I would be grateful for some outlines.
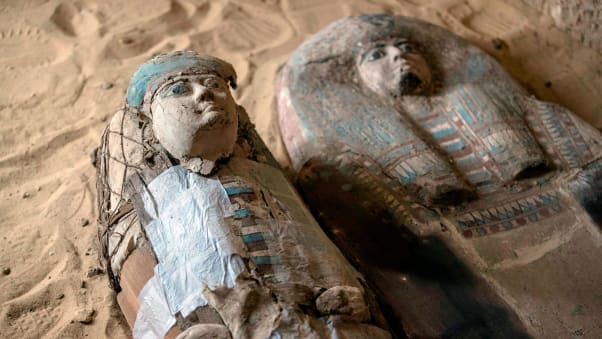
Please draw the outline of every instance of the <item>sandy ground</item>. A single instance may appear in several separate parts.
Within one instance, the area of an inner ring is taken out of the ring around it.
[[[365,1],[275,0],[230,1],[177,0],[83,1],[7,0],[0,3],[0,159],[0,336],[4,338],[73,337],[128,337],[129,330],[116,305],[105,274],[97,275],[93,269],[98,266],[98,246],[96,242],[95,171],[88,156],[97,145],[108,117],[123,105],[125,91],[130,77],[139,64],[157,52],[180,49],[191,49],[215,55],[230,61],[238,71],[240,85],[234,96],[248,111],[265,141],[284,166],[288,163],[277,129],[274,100],[274,82],[278,69],[297,45],[330,22],[351,14],[383,12],[418,17],[446,27],[481,47],[502,62],[516,78],[540,98],[563,104],[598,128],[602,128],[602,55],[583,47],[555,28],[550,17],[542,16],[518,0]],[[81,311],[94,310],[94,320],[83,325]],[[493,38],[502,39],[503,43],[493,44]]]

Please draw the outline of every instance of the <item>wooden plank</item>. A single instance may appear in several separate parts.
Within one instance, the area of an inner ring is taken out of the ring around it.
[[[118,303],[129,325],[133,329],[134,324],[139,307],[137,298],[140,292],[146,283],[154,274],[153,268],[156,264],[155,258],[149,251],[142,248],[137,248],[129,255],[122,267],[120,278],[120,283],[122,290],[117,296]]]
[[[138,303],[138,296],[145,284],[154,274],[153,268],[157,263],[152,253],[145,249],[141,248],[136,248],[126,260],[121,271],[121,278],[120,282],[122,290],[117,296],[117,301],[131,329],[133,329],[137,314],[140,307]],[[165,338],[175,338],[181,331],[174,325],[166,335]]]

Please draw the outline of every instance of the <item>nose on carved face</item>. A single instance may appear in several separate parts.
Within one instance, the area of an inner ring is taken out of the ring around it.
[[[204,86],[200,86],[196,94],[196,98],[197,102],[207,101],[212,100],[214,99],[214,95],[212,91],[208,88]]]
[[[399,61],[401,58],[402,60],[403,52],[403,51],[396,47],[390,46],[387,49],[387,54],[395,61]]]

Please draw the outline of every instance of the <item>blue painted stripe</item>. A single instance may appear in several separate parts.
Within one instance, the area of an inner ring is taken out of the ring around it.
[[[462,140],[458,140],[444,147],[446,151],[451,152],[462,150],[465,145],[465,144]]]
[[[437,131],[432,133],[432,135],[435,139],[439,139],[453,134],[457,132],[456,131],[454,128],[450,127]]]
[[[430,130],[441,124],[449,123],[449,120],[444,116],[436,116],[426,121],[422,122],[422,126]]]
[[[558,201],[558,197],[552,194],[547,195],[545,194],[544,194],[540,196],[541,199],[544,204],[548,205],[556,203]]]
[[[243,209],[235,210],[234,212],[234,216],[237,218],[243,218],[248,216],[252,214],[251,213],[248,209],[244,208]]]
[[[255,192],[251,189],[252,188],[235,186],[236,187],[226,187],[225,189],[228,196],[247,193],[253,193]]]
[[[257,232],[248,234],[242,236],[242,238],[245,243],[249,243],[254,242],[261,241],[265,240],[262,232]]]
[[[505,147],[503,145],[491,144],[489,149],[490,153],[495,154],[499,153],[505,150]]]
[[[467,114],[472,113],[478,121],[482,121],[486,119],[488,121],[492,118],[488,117],[486,118],[481,115],[482,109],[478,109],[478,107],[484,107],[483,103],[481,103],[479,99],[473,91],[467,91],[465,89],[461,91],[462,95],[462,99],[463,99],[468,109]],[[471,123],[474,121],[470,117]]]
[[[477,158],[476,158],[473,153],[465,158],[457,160],[456,161],[457,165],[463,167],[471,167],[477,164],[478,162]]]
[[[348,133],[345,128],[345,127],[340,125],[336,125],[335,124],[334,129],[337,135],[345,140],[347,140],[347,137]]]
[[[407,184],[411,183],[417,176],[418,175],[414,172],[409,172],[411,173],[407,173],[407,175],[404,175],[400,176],[400,179],[402,183]]]
[[[391,136],[386,133],[386,132],[379,128],[378,133],[382,139],[388,143],[391,143],[395,141],[391,138]]]
[[[473,123],[473,120],[469,113],[466,111],[464,107],[455,95],[451,95],[451,97],[456,107],[456,108],[462,117],[465,122],[469,125]]]
[[[270,256],[256,256],[251,258],[253,259],[253,260],[256,265],[263,265],[278,264],[282,263],[280,257]]]

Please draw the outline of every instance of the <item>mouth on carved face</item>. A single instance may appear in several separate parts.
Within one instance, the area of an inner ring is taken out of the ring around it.
[[[228,115],[226,111],[217,106],[210,106],[205,108],[201,111],[196,111],[200,115],[199,126],[198,124],[199,131],[204,130],[204,131],[222,128],[227,127],[231,125],[233,121]]]
[[[223,110],[218,106],[212,103],[207,103],[209,104],[202,105],[197,108],[194,112],[199,115],[204,115],[209,114],[212,112],[222,112]]]
[[[419,78],[419,76],[414,73],[410,70],[411,71],[402,71],[398,85],[398,95],[416,94],[421,88],[424,82]]]

